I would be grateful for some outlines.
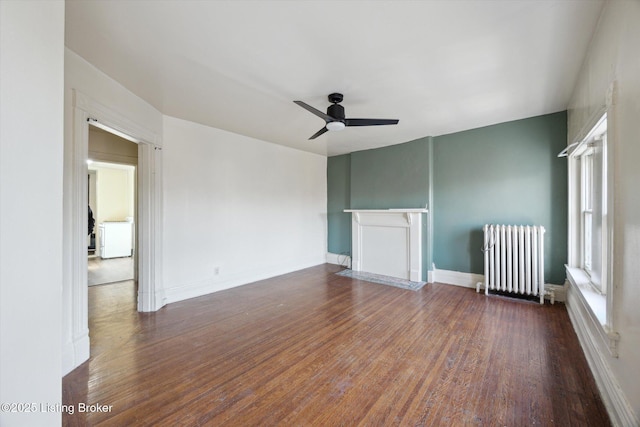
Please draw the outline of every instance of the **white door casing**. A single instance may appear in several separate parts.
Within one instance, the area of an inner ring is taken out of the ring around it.
[[[71,175],[72,192],[63,196],[71,199],[71,214],[72,218],[71,243],[70,260],[71,270],[69,280],[62,285],[71,289],[71,307],[62,307],[70,311],[71,337],[72,350],[63,351],[64,356],[73,360],[63,360],[63,366],[74,368],[89,358],[88,301],[86,239],[87,221],[87,166],[89,133],[88,128],[90,120],[129,137],[138,143],[138,234],[139,241],[138,254],[138,310],[143,312],[156,311],[165,304],[164,291],[162,283],[162,155],[159,136],[115,112],[78,91],[73,90],[73,132],[72,145],[73,159],[68,171]]]

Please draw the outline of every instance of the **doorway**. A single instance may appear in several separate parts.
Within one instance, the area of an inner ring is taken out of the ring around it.
[[[67,171],[65,182],[68,187],[63,201],[65,208],[64,234],[68,236],[64,248],[64,270],[65,280],[63,288],[63,372],[69,372],[90,358],[90,346],[88,314],[87,259],[87,223],[88,187],[89,128],[99,127],[135,143],[138,158],[136,195],[137,211],[135,248],[138,285],[137,296],[137,311],[156,311],[166,303],[162,283],[162,158],[161,137],[156,133],[73,88],[71,96],[73,106],[71,139],[65,144]],[[114,157],[101,158],[100,161],[119,163],[123,160],[118,155]]]
[[[137,282],[137,252],[136,248],[137,234],[137,208],[136,204],[137,182],[138,145],[96,126],[89,126],[88,157],[87,163],[88,181],[89,223],[93,222],[93,229],[89,230],[88,269],[87,282],[88,286],[102,285],[129,280]]]

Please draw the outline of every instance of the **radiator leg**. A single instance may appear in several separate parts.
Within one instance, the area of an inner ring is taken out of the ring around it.
[[[553,290],[546,290],[545,293],[546,296],[547,294],[550,298],[550,301],[552,305],[555,303],[555,291]]]

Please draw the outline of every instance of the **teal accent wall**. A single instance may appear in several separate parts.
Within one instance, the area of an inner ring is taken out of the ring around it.
[[[339,156],[329,157],[327,163],[327,192],[328,196],[327,201],[328,225],[328,252],[336,254],[351,254],[351,214],[342,211],[350,208],[350,197],[351,156],[348,154]]]
[[[545,278],[548,283],[564,283],[567,249],[567,161],[555,157],[566,145],[567,120],[566,111],[437,137],[428,137],[398,145],[328,158],[328,251],[339,254],[351,251],[351,218],[342,209],[422,208],[428,205],[429,213],[423,215],[424,241],[423,265],[424,279],[433,262],[439,269],[482,274],[484,266],[481,248],[483,241],[482,226],[487,223],[543,225],[545,229]]]
[[[484,269],[482,252],[483,238],[482,226],[487,223],[526,225],[541,225],[545,227],[545,282],[562,284],[565,277],[564,266],[567,256],[567,161],[556,156],[567,144],[567,118],[566,111],[437,137],[434,138],[434,264],[440,269],[483,274]]]
[[[428,167],[428,138],[382,148],[351,153],[351,209],[419,208],[424,208],[428,201],[429,172]]]

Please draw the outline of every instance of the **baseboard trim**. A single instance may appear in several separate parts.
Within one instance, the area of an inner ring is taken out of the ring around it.
[[[602,332],[602,326],[594,323],[598,321],[591,312],[579,289],[569,280],[566,302],[568,314],[586,358],[610,418],[614,426],[629,426],[640,425],[639,421],[616,379],[606,359],[617,356],[610,353],[612,340],[616,341],[620,338],[614,332]]]
[[[429,279],[430,284],[431,283],[435,282],[476,289],[476,286],[479,282],[484,284],[484,275],[481,274],[469,273],[437,269],[434,268],[432,276],[433,276],[433,280]],[[565,293],[565,287],[561,285],[549,284],[545,284],[545,289],[555,291],[555,302],[564,302],[566,298]],[[550,295],[545,295],[545,299],[550,299]]]
[[[434,269],[433,274],[433,282],[441,283],[470,288],[476,288],[476,283],[484,281],[484,276],[480,274],[469,273],[437,269]]]
[[[253,283],[259,281],[311,267],[325,263],[325,259],[301,261],[299,263],[276,266],[248,271],[243,271],[238,273],[225,276],[219,276],[197,282],[166,288],[164,294],[164,298],[167,304],[197,297],[232,288]]]
[[[343,254],[327,253],[326,256],[326,262],[330,264],[339,265],[347,268],[351,268],[351,258],[349,255]]]
[[[61,368],[62,376],[65,376],[90,358],[90,340],[88,334],[85,334],[72,341],[68,341],[63,347],[62,352],[62,364]]]

